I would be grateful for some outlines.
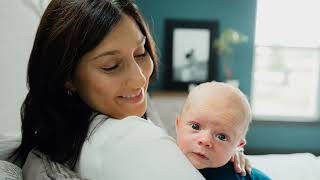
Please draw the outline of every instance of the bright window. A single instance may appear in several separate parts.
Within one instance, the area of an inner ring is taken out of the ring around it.
[[[254,63],[253,74],[252,101],[253,113],[256,119],[269,120],[277,120],[310,121],[318,119],[319,85],[320,45],[320,23],[319,23],[320,12],[318,8],[320,4],[320,0],[257,0],[257,11],[255,41]]]

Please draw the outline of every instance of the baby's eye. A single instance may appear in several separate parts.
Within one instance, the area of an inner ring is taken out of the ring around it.
[[[220,140],[222,141],[226,141],[227,140],[226,135],[222,134],[218,134],[216,137]]]
[[[192,129],[199,130],[200,128],[199,124],[192,123],[191,125]]]

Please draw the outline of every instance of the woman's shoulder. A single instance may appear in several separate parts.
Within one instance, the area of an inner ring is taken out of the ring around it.
[[[122,120],[110,119],[104,120],[102,124],[98,127],[90,138],[83,146],[77,168],[77,172],[83,177],[96,180],[103,179],[155,179],[159,180],[164,179],[181,179],[188,180],[203,179],[199,173],[186,158],[177,146],[173,138],[169,136],[160,128],[144,119],[134,116],[130,116]]]
[[[145,119],[135,116],[129,116],[121,120],[108,117],[104,115],[98,115],[92,122],[85,142],[89,145],[98,146],[102,146],[107,143],[109,144],[116,141],[125,140],[129,138],[128,136],[129,134],[131,140],[135,138],[141,139],[146,137],[151,138],[167,137],[168,135],[164,130]]]

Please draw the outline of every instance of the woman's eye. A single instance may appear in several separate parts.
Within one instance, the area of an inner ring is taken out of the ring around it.
[[[147,54],[147,52],[145,50],[144,52],[135,56],[137,58],[141,58],[146,56]]]
[[[199,130],[200,128],[201,127],[197,124],[193,123],[191,125],[192,129]]]
[[[104,71],[109,72],[110,72],[116,69],[116,68],[120,65],[117,64],[113,65],[109,67],[102,68]]]
[[[224,141],[228,140],[227,139],[225,135],[223,134],[219,134],[216,136],[219,140]]]

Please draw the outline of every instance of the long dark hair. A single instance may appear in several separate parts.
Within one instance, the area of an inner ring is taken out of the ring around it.
[[[155,80],[157,73],[157,59],[154,42],[146,25],[136,5],[130,0],[52,0],[43,15],[38,28],[28,64],[27,77],[27,82],[29,91],[21,107],[22,133],[22,141],[20,145],[11,156],[16,162],[20,161],[23,165],[30,151],[35,148],[48,156],[51,160],[68,165],[70,168],[74,168],[87,134],[94,110],[82,101],[78,95],[69,96],[65,87],[65,83],[72,79],[75,68],[84,54],[95,48],[120,20],[124,14],[130,16],[135,20],[141,31],[147,37],[145,48],[150,54],[155,67],[150,79]]]

